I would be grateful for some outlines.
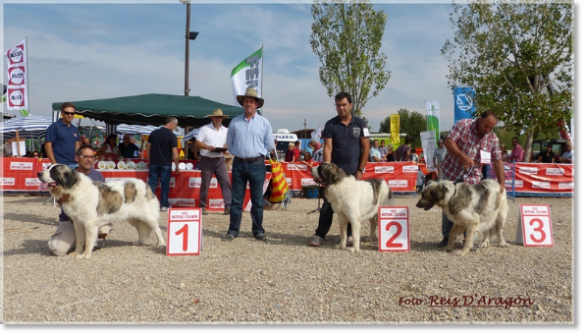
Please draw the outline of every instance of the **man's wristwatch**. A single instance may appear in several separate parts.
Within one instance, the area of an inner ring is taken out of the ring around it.
[[[366,172],[366,168],[364,167],[363,169],[359,169],[360,172],[365,173]]]

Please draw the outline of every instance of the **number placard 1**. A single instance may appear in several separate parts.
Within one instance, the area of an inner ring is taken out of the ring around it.
[[[552,230],[552,224],[549,205],[543,204],[545,205],[520,205],[520,213],[519,228],[517,231],[517,242],[519,239],[520,227],[521,225],[522,236],[523,245],[532,247],[537,246],[546,246],[553,247],[554,245]]]
[[[409,211],[407,206],[382,206],[379,208],[378,225],[379,247],[379,252],[400,251],[410,251],[409,225]]]
[[[184,209],[169,209],[167,235],[167,256],[186,255],[199,255],[201,250],[202,236],[201,208],[186,208]]]

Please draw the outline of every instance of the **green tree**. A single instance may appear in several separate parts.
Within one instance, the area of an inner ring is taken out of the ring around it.
[[[400,115],[400,133],[408,134],[412,137],[413,141],[413,147],[421,147],[420,132],[423,132],[427,130],[427,126],[426,117],[418,112],[415,111],[411,112],[406,109],[402,108],[396,113]],[[388,133],[390,125],[390,115],[383,120],[380,124],[379,133]]]
[[[521,2],[501,2],[473,1],[469,4],[455,4],[451,19],[455,32],[453,43],[448,39],[440,51],[449,64],[449,84],[452,88],[457,85],[471,86],[476,89],[477,114],[489,109],[496,112],[509,129],[517,133],[526,132],[525,151],[524,161],[528,161],[533,139],[541,133],[554,126],[560,119],[568,123],[573,112],[572,103],[574,55],[573,50],[573,4],[569,2],[540,1],[527,3]]]
[[[312,31],[310,42],[313,51],[320,59],[319,76],[321,82],[325,87],[329,96],[332,97],[343,90],[352,96],[354,113],[358,116],[362,116],[362,109],[370,98],[377,96],[387,83],[391,75],[391,71],[384,71],[387,56],[379,52],[387,16],[381,11],[376,12],[371,4],[353,0],[349,3],[340,0],[322,1],[316,0],[311,8],[313,18]]]

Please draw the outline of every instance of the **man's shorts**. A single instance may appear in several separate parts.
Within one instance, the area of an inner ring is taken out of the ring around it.
[[[61,221],[57,229],[48,242],[49,248],[54,255],[58,256],[62,256],[74,250],[76,246],[76,236],[74,226],[71,221]],[[111,223],[109,223],[99,228],[98,235],[103,234],[107,234],[111,231],[113,227]]]

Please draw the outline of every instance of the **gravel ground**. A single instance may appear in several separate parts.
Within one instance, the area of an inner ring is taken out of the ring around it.
[[[395,206],[410,206],[411,251],[378,253],[376,241],[364,241],[361,252],[355,254],[334,248],[340,234],[336,220],[322,248],[309,248],[308,243],[317,225],[318,213],[306,214],[318,206],[317,199],[294,198],[288,209],[278,208],[264,211],[264,223],[268,242],[252,239],[250,214],[244,214],[240,237],[230,243],[222,240],[228,226],[228,217],[220,214],[210,214],[203,219],[203,249],[200,256],[165,256],[164,252],[154,248],[154,233],[150,238],[151,246],[141,247],[133,245],[138,236],[131,225],[117,225],[109,236],[105,248],[95,251],[89,260],[78,260],[70,256],[55,257],[50,254],[46,242],[57,226],[58,208],[47,202],[44,196],[6,196],[2,197],[4,239],[3,243],[4,299],[3,321],[8,324],[21,323],[282,323],[290,324],[349,323],[373,324],[396,323],[554,323],[575,324],[573,231],[573,198],[517,198],[515,204],[509,199],[510,211],[504,236],[512,245],[508,248],[492,247],[461,257],[434,247],[440,239],[441,212],[436,208],[426,212],[415,207],[418,196],[397,196]],[[520,203],[549,203],[552,211],[554,247],[524,247],[514,243]],[[454,307],[432,306],[442,298]],[[368,223],[363,223],[361,235],[369,235]],[[159,222],[166,238],[166,216]],[[506,306],[507,302],[526,306]]]

